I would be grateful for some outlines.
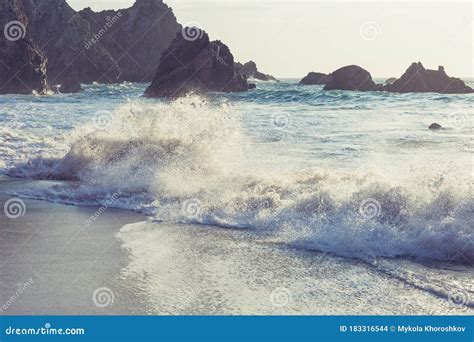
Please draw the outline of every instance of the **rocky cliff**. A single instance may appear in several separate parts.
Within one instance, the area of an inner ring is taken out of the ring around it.
[[[32,0],[23,0],[25,7],[25,12],[29,20],[31,36],[33,40],[41,49],[48,59],[48,80],[51,85],[61,84],[66,80],[73,80],[83,83],[90,83],[95,81],[103,83],[113,83],[118,81],[119,70],[114,59],[99,41],[88,49],[85,46],[85,41],[94,35],[88,22],[83,19],[63,0],[51,0],[39,2]]]
[[[42,93],[46,92],[48,88],[46,78],[46,58],[36,44],[31,40],[29,23],[25,12],[23,0],[0,0],[0,22],[4,26],[3,34],[0,38],[0,94],[30,94],[33,92]]]
[[[207,33],[196,28],[192,37],[179,32],[170,47],[163,54],[153,81],[144,94],[149,97],[165,97],[170,98],[184,95],[190,92],[203,93],[210,91],[223,92],[236,92],[249,90],[249,86],[245,77],[234,70],[234,59],[228,47],[220,41],[210,41]],[[190,32],[193,28],[186,28],[186,32]]]
[[[181,29],[171,9],[161,0],[137,0],[132,7],[116,11],[110,10],[99,12],[94,12],[89,7],[77,13],[84,20],[88,22],[94,33],[86,43],[86,45],[92,47],[97,40],[105,48],[117,65],[120,73],[118,80],[136,82],[151,81],[155,74],[161,55],[165,49],[169,47],[176,35]]]

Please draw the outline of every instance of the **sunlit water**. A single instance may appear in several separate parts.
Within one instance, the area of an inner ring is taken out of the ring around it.
[[[159,222],[202,224],[219,227],[237,228],[249,231],[252,238],[293,248],[363,261],[384,274],[446,299],[455,287],[468,294],[467,304],[471,306],[474,287],[465,277],[471,273],[474,256],[473,146],[472,133],[474,95],[414,94],[397,94],[374,92],[323,91],[321,86],[299,86],[294,79],[277,83],[257,83],[257,90],[235,94],[214,94],[207,98],[192,96],[173,102],[142,98],[146,84],[88,85],[83,93],[71,95],[23,96],[0,96],[0,170],[10,176],[38,179],[26,187],[11,189],[15,195],[81,205],[106,205],[142,212]],[[141,226],[125,227],[119,236],[137,259],[134,271],[153,272],[145,267],[154,255],[140,253],[140,244],[146,245],[157,232],[150,223]],[[428,277],[420,267],[405,263],[413,258],[428,264],[438,271]],[[434,122],[441,124],[443,129],[431,132],[427,127]],[[446,270],[447,265],[458,265],[456,270]]]

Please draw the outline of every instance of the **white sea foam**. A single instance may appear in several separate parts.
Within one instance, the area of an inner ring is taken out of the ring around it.
[[[471,174],[433,170],[433,175],[440,174],[439,178],[431,178],[426,174],[403,177],[387,173],[383,175],[362,168],[359,172],[338,172],[328,169],[308,169],[284,173],[249,163],[243,151],[248,141],[241,128],[240,119],[228,104],[212,104],[201,98],[192,96],[169,103],[137,101],[123,106],[111,114],[109,120],[93,121],[73,131],[70,152],[53,158],[33,158],[8,170],[8,175],[44,179],[61,179],[75,181],[44,188],[19,190],[21,195],[80,204],[100,203],[107,199],[107,195],[121,191],[121,195],[113,206],[141,211],[163,221],[196,223],[239,228],[249,228],[289,244],[350,257],[369,258],[375,256],[399,256],[461,261],[474,260],[474,206]]]

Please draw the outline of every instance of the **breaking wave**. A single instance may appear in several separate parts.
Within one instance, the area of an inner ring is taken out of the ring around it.
[[[161,221],[213,225],[222,227],[245,228],[288,244],[349,257],[370,258],[375,256],[396,257],[416,257],[441,260],[474,261],[474,206],[471,176],[445,175],[434,180],[423,175],[399,180],[375,173],[369,170],[350,173],[323,169],[309,169],[280,173],[246,160],[244,150],[249,142],[240,125],[240,118],[226,102],[217,104],[198,97],[192,96],[171,102],[155,102],[137,101],[122,106],[105,120],[95,120],[73,131],[70,151],[65,155],[47,158],[39,157],[14,166],[6,172],[10,176],[57,180],[67,180],[39,189],[19,189],[19,195],[76,204],[101,204],[115,194],[113,206],[142,212]]]

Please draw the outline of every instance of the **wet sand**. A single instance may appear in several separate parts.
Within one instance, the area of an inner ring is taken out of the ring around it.
[[[73,314],[147,314],[147,305],[139,290],[120,281],[121,271],[128,263],[127,253],[121,246],[120,240],[115,236],[123,225],[144,220],[142,216],[135,213],[107,208],[92,225],[86,226],[87,219],[97,211],[98,207],[81,207],[24,199],[26,210],[24,216],[13,218],[7,217],[3,210],[4,202],[15,196],[5,195],[5,189],[13,183],[11,179],[1,178],[0,183],[0,202],[2,209],[0,216],[0,314],[6,315]],[[111,289],[96,292],[96,305],[93,300],[94,292],[102,288]]]

